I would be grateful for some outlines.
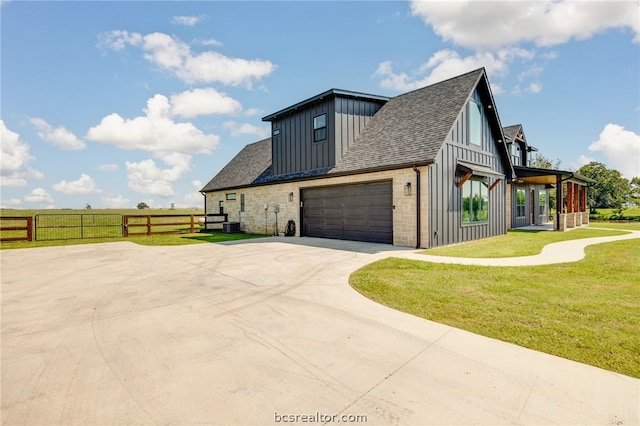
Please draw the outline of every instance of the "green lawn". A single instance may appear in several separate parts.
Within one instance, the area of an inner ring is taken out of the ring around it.
[[[618,229],[625,230],[640,231],[640,222],[626,222],[604,221],[590,221],[589,228],[597,228]]]
[[[84,244],[101,243],[121,241],[126,241],[141,245],[156,246],[168,246],[207,243],[214,243],[239,240],[265,237],[267,235],[242,233],[230,234],[225,234],[219,231],[212,232],[206,232],[190,234],[175,234],[144,236],[105,238],[75,239],[25,242],[27,241],[4,242],[0,243],[0,249],[11,249],[41,247]]]
[[[586,259],[579,262],[535,267],[487,267],[450,265],[392,258],[375,262],[355,272],[350,278],[351,285],[368,298],[393,308],[434,321],[551,354],[640,378],[640,334],[637,329],[640,322],[640,280],[638,276],[638,265],[640,261],[640,245],[638,240],[626,240],[586,247]]]
[[[505,235],[478,240],[456,245],[426,250],[424,254],[444,256],[488,258],[511,257],[533,255],[540,253],[544,246],[551,243],[583,238],[622,235],[623,231],[582,228],[565,232],[547,231],[511,230]]]
[[[636,218],[640,217],[640,207],[635,206],[633,207],[626,207],[622,212],[622,216],[630,218]],[[617,214],[616,209],[610,209],[600,208],[596,210],[596,214],[600,216],[605,219]]]

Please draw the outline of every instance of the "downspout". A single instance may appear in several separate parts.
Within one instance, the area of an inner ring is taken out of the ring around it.
[[[413,169],[416,174],[416,217],[416,249],[420,248],[420,241],[421,236],[420,234],[421,220],[420,222],[421,211],[420,207],[421,203],[420,192],[421,194],[420,187],[420,171],[414,164]]]

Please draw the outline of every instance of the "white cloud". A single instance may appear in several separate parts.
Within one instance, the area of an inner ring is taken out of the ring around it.
[[[102,205],[106,208],[126,208],[131,207],[131,203],[130,203],[129,199],[125,198],[121,195],[106,195],[101,197]]]
[[[20,199],[16,198],[13,198],[9,199],[4,199],[0,200],[0,208],[7,209],[20,207],[22,205],[22,201]]]
[[[203,186],[202,181],[198,180],[191,181],[192,191],[183,197],[183,202],[179,203],[175,203],[177,207],[185,208],[194,207],[202,207],[204,204],[204,197],[199,191]]]
[[[597,160],[594,158],[583,155],[580,155],[576,162],[570,165],[570,170],[576,170],[587,164]]]
[[[149,151],[172,151],[190,153],[210,153],[219,143],[219,137],[214,134],[206,134],[199,130],[191,123],[174,122],[170,117],[171,113],[171,107],[168,100],[165,96],[157,94],[147,101],[147,107],[144,111],[146,115],[129,119],[125,119],[116,113],[104,117],[100,124],[89,129],[86,138],[97,142],[113,145],[123,149],[132,150],[138,149]]]
[[[116,51],[122,50],[129,45],[140,45],[142,41],[142,36],[138,33],[128,33],[127,31],[115,30],[114,31],[102,33],[98,36],[98,47],[101,49],[110,49]]]
[[[191,156],[179,153],[168,153],[156,153],[155,157],[159,159],[171,167],[167,169],[163,169],[158,166],[154,160],[150,159],[144,160],[140,162],[126,162],[128,182],[128,187],[132,190],[139,193],[168,197],[174,194],[172,185],[191,169]]]
[[[31,118],[30,121],[33,126],[37,129],[37,133],[40,138],[45,141],[50,142],[56,146],[64,150],[80,150],[86,148],[86,144],[82,140],[78,139],[75,135],[64,127],[61,126],[54,128],[44,120],[39,118]]]
[[[113,171],[117,171],[119,168],[120,167],[116,164],[102,164],[97,166],[97,170],[102,171],[106,171],[110,172]]]
[[[146,35],[117,30],[99,35],[99,47],[118,51],[129,45],[142,48],[145,59],[167,72],[188,83],[203,83],[218,82],[232,86],[244,85],[250,88],[253,83],[272,73],[276,67],[270,61],[259,59],[249,60],[241,58],[232,58],[211,50],[199,53],[192,52],[189,44],[169,35],[157,32]]]
[[[8,129],[3,120],[0,119],[0,186],[10,187],[27,186],[26,178],[42,178],[42,173],[31,168],[29,164],[34,158],[30,153],[30,146],[25,142],[21,140],[19,134]]]
[[[538,93],[541,91],[543,86],[542,83],[536,82],[532,82],[528,87],[527,91],[530,93],[534,93],[532,94]]]
[[[415,0],[411,2],[412,14],[421,18],[442,38],[458,45],[475,49],[492,49],[524,42],[532,42],[539,46],[549,46],[565,43],[573,39],[579,40],[589,38],[595,34],[614,28],[632,30],[635,34],[634,41],[640,42],[640,4],[636,1],[596,1],[564,0],[498,1],[489,3],[485,1],[468,0],[448,1],[425,1]]]
[[[614,124],[607,124],[599,135],[599,139],[591,144],[588,149],[593,152],[602,152],[607,159],[608,166],[619,171],[626,178],[640,177],[640,135],[624,129],[624,127]]]
[[[213,88],[202,88],[183,92],[179,94],[171,96],[171,115],[189,118],[201,115],[218,114],[233,114],[242,111],[242,105],[236,100],[228,96],[224,93],[219,92]]]
[[[391,62],[387,61],[380,63],[374,75],[384,78],[380,82],[381,87],[401,91],[409,91],[435,83],[479,68],[484,66],[490,78],[507,75],[509,69],[509,65],[516,61],[528,61],[534,58],[535,54],[531,51],[514,47],[502,48],[496,52],[477,52],[472,56],[461,57],[459,53],[450,49],[440,50],[433,54],[429,59],[410,75],[404,72],[396,73]]]
[[[28,202],[35,203],[43,203],[47,204],[47,208],[51,207],[54,202],[53,197],[49,194],[42,188],[38,188],[40,187],[34,189],[28,194],[24,196],[24,200]]]
[[[248,117],[254,116],[262,113],[262,110],[257,108],[250,108],[244,111],[244,115]]]
[[[244,135],[252,135],[256,136],[260,138],[265,138],[269,137],[271,131],[269,126],[257,126],[247,123],[238,123],[233,121],[229,121],[224,123],[224,125],[230,132],[233,137],[236,137]]]
[[[214,39],[208,39],[204,40],[200,40],[199,43],[206,46],[215,46],[219,47],[223,46],[223,43],[221,41]]]
[[[189,26],[193,26],[199,22],[202,18],[201,16],[173,16],[171,22],[174,24]]]
[[[78,180],[68,182],[64,180],[60,182],[53,185],[54,190],[61,193],[70,194],[93,194],[101,192],[96,186],[95,181],[89,176],[83,173]]]

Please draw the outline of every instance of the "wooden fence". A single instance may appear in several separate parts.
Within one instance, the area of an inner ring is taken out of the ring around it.
[[[0,241],[4,242],[7,241],[33,241],[33,218],[29,216],[16,216],[10,217],[4,216],[0,218],[0,230],[2,237],[0,237]]]
[[[144,235],[174,234],[181,233],[192,233],[196,232],[196,226],[205,225],[197,219],[205,217],[201,215],[124,215],[124,237]]]

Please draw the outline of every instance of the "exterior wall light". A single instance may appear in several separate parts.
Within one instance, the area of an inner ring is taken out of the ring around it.
[[[404,192],[405,196],[411,196],[412,194],[411,183],[409,182],[408,181],[404,187]]]
[[[292,202],[293,200],[294,195],[293,192],[291,192],[288,194],[288,198],[289,202]]]

